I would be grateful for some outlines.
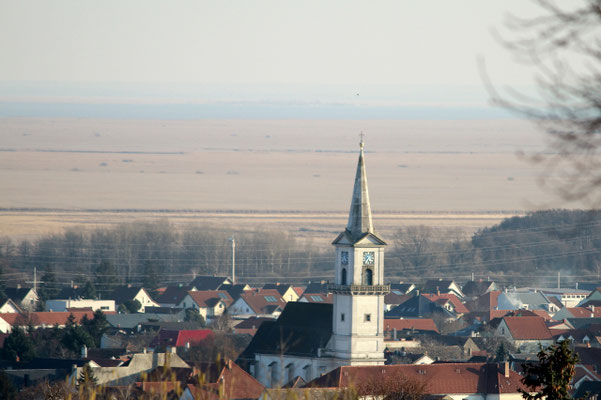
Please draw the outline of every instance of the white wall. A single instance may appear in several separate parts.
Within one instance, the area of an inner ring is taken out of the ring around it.
[[[67,311],[67,308],[86,308],[91,307],[94,311],[99,310],[113,312],[115,311],[115,300],[100,300],[88,299],[70,300],[48,300],[45,305],[45,311],[54,311],[56,312]]]

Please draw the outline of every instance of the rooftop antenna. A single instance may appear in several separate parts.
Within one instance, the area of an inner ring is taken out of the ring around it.
[[[362,130],[359,136],[360,136],[360,149],[363,150],[364,146],[364,136],[365,136],[363,132]]]
[[[232,259],[232,284],[235,284],[235,245],[235,239],[234,235],[228,239],[231,241]]]

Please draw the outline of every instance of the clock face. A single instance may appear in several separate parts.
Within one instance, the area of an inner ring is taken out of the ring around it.
[[[341,262],[342,265],[346,265],[348,264],[349,256],[347,251],[342,251],[341,254],[340,258]]]
[[[363,264],[366,265],[374,265],[374,258],[375,260],[374,252],[363,252]]]

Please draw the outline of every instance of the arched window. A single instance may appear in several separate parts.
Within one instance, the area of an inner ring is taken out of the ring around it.
[[[373,285],[373,273],[372,269],[368,268],[366,270],[365,268],[364,275],[363,284],[366,285]]]
[[[341,285],[347,285],[347,272],[346,268],[343,268],[341,274]]]

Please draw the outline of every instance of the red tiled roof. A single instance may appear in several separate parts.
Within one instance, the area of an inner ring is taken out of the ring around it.
[[[323,294],[325,293],[319,293],[307,294],[307,293],[303,295],[303,298],[307,300],[307,302],[312,303],[322,303],[333,304],[333,294],[331,293]],[[317,300],[321,298],[321,301]]]
[[[518,393],[518,388],[524,388],[519,374],[510,370],[508,379],[505,377],[500,366],[496,364],[476,363],[451,363],[447,364],[409,365],[361,366],[346,366],[340,367],[307,384],[311,387],[357,387],[361,390],[361,385],[367,382],[374,382],[385,379],[410,379],[423,382],[425,386],[425,394],[485,394]],[[360,394],[367,395],[370,393],[365,392]]]
[[[227,308],[234,301],[227,291],[223,290],[204,290],[202,291],[189,291],[188,294],[197,305],[202,308],[213,307],[216,305],[219,300],[223,300]]]
[[[277,290],[273,289],[260,289],[256,291],[248,291],[244,293],[240,296],[252,309],[255,313],[260,314],[266,313],[267,310],[266,307],[273,306],[279,306],[282,310],[286,307],[286,303]],[[275,298],[276,302],[271,302],[266,299],[267,295]]]
[[[492,291],[482,295],[471,301],[466,303],[466,307],[467,307],[472,311],[490,311],[495,310],[498,305],[498,298],[501,293],[500,291]]]
[[[438,330],[433,320],[431,319],[384,319],[384,332],[391,331],[394,329],[397,329],[397,331],[406,330],[414,330],[433,331],[438,333]]]
[[[567,308],[567,309],[574,317],[575,318],[591,318],[591,314],[594,318],[601,318],[601,309],[599,308],[594,308],[594,309],[582,307],[575,307],[571,308]]]
[[[503,318],[514,340],[548,340],[552,339],[551,333],[547,327],[543,318],[536,316],[507,316]]]
[[[463,314],[469,313],[469,310],[461,301],[455,294],[449,293],[431,294],[425,293],[421,295],[432,301],[442,305],[442,304],[446,303],[447,300],[452,303],[454,307],[456,312]]]
[[[214,337],[213,331],[209,329],[191,330],[167,330],[161,329],[150,345],[153,347],[160,346],[169,346],[182,347],[189,343],[192,345],[197,345],[207,339]]]
[[[228,360],[216,379],[207,378],[212,381],[201,385],[187,385],[194,398],[198,398],[215,400],[222,399],[258,399],[264,391],[265,387],[231,360]]]
[[[80,323],[82,318],[86,315],[88,319],[93,319],[94,315],[94,311],[76,311],[74,312],[34,312],[21,314],[17,313],[6,313],[0,314],[0,317],[12,326],[15,325],[27,325],[30,321],[33,326],[38,326],[45,325],[50,327],[56,325],[65,325],[70,315],[73,314],[76,323]],[[105,314],[114,314],[114,312],[105,312]]]

